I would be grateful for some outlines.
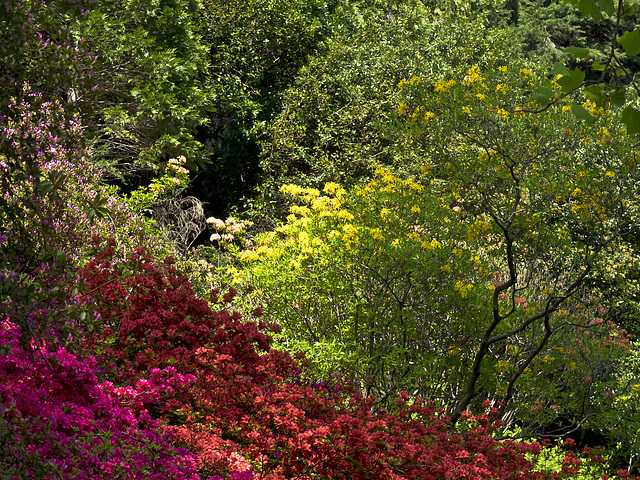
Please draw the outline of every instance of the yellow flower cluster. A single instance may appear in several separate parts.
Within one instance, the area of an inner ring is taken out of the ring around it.
[[[422,247],[428,250],[434,249],[442,247],[441,243],[439,241],[435,240],[430,240],[432,241],[428,241],[422,242]]]
[[[352,244],[357,240],[358,236],[358,231],[356,227],[351,224],[347,224],[343,226],[343,233],[342,237],[344,241],[347,248],[351,248]]]
[[[448,91],[455,86],[456,82],[454,79],[446,80],[440,79],[436,81],[436,83],[434,87],[435,91],[439,93],[443,93]]]
[[[502,118],[506,118],[510,115],[508,113],[505,109],[501,108],[498,108],[496,112],[498,116],[499,116]]]
[[[521,77],[529,79],[529,78],[533,78],[533,72],[527,69],[520,69],[520,75]]]
[[[430,121],[435,118],[435,114],[431,111],[427,111],[424,106],[418,106],[414,111],[409,117],[410,120],[414,122],[421,121],[419,120]]]
[[[495,368],[495,369],[498,373],[502,373],[506,372],[510,369],[511,365],[509,361],[504,360],[500,360],[497,364]]]
[[[465,86],[471,87],[472,86],[479,86],[483,88],[486,88],[484,76],[483,78],[480,73],[480,69],[478,65],[473,65],[467,72],[463,82]]]
[[[609,131],[605,128],[603,126],[598,133],[598,140],[597,138],[598,143],[602,146],[604,146],[609,143],[611,139],[611,135]]]
[[[465,282],[459,280],[457,281],[456,281],[453,287],[455,291],[459,293],[462,298],[466,298],[467,297],[469,292],[473,287],[473,285],[465,283]]]
[[[383,192],[400,192],[407,191],[408,194],[422,192],[425,187],[409,179],[403,180],[393,175],[390,171],[381,168],[375,169],[375,173],[379,178],[379,180],[383,185],[380,191]],[[363,190],[364,194],[369,194],[378,187],[379,183],[374,180],[367,185]]]
[[[602,107],[598,107],[595,102],[589,100],[583,103],[583,107],[594,117],[604,116],[608,116],[610,113],[610,111],[605,109]]]
[[[370,233],[373,239],[377,241],[384,241],[385,239],[380,228],[377,227],[370,229]]]
[[[467,231],[467,239],[470,243],[474,243],[480,238],[486,235],[490,230],[490,225],[488,221],[482,220],[477,220],[471,225]]]

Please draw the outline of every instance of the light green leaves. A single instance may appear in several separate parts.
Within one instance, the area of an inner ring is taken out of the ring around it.
[[[580,87],[583,83],[585,79],[585,72],[581,71],[580,69],[576,68],[555,81],[562,87],[562,93],[568,93]]]
[[[556,63],[549,75],[561,75],[556,81],[562,88],[562,92],[567,95],[579,90],[586,84],[582,91],[587,98],[598,106],[607,108],[611,105],[622,107],[626,101],[626,86],[620,87],[618,81],[607,80],[610,82],[605,84],[602,79],[623,77],[628,73],[621,67],[620,61],[613,51],[614,44],[606,62],[594,61],[591,68],[595,72],[602,72],[599,80],[585,82],[585,73],[578,69],[570,71],[562,64]],[[624,1],[621,9],[616,8],[619,3],[612,0],[562,0],[566,3],[577,6],[581,13],[592,18],[595,22],[599,22],[606,17],[616,18],[619,26],[621,17],[633,14],[638,8],[638,1]],[[640,30],[636,28],[617,37],[615,31],[610,33],[611,39],[616,38],[617,44],[622,47],[627,56],[635,56],[640,54]],[[621,119],[630,135],[640,133],[640,110],[627,106],[623,111]],[[584,59],[590,54],[590,49],[574,46],[568,46],[565,51],[577,59]],[[578,119],[589,121],[593,118],[584,108],[577,104],[570,108]],[[537,102],[544,106],[549,104],[551,97],[550,92],[539,90],[535,98]]]
[[[588,123],[589,124],[594,123],[595,119],[589,112],[587,109],[580,105],[572,105],[571,110],[575,117]]]
[[[616,10],[616,6],[614,4],[613,0],[600,0],[598,1],[601,11],[603,12],[610,17],[615,15]]]
[[[546,87],[539,86],[536,91],[536,94],[534,98],[536,102],[543,106],[547,106],[554,95],[554,90],[550,88]]]
[[[565,52],[569,53],[575,57],[577,59],[581,59],[586,58],[589,53],[590,53],[590,49],[588,48],[583,48],[571,46],[565,48]]]
[[[579,0],[578,5],[579,9],[583,15],[593,17],[594,21],[598,22],[602,20],[603,18],[602,14],[598,5],[595,0]]]
[[[623,47],[627,55],[634,56],[640,53],[640,32],[636,29],[626,33],[617,39],[618,43]]]

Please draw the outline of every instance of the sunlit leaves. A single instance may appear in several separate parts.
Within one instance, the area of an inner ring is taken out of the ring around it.
[[[622,45],[627,55],[633,56],[640,53],[640,30],[636,29],[628,32],[617,38],[617,42]]]

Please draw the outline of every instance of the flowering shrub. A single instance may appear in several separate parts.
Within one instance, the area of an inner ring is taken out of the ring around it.
[[[258,238],[256,247],[240,252],[239,258],[245,267],[241,273],[256,290],[255,301],[266,305],[266,315],[272,315],[283,327],[284,342],[289,338],[308,343],[333,342],[360,356],[359,370],[350,372],[361,380],[365,390],[384,398],[393,390],[406,389],[415,394],[450,402],[469,365],[469,339],[477,331],[480,315],[464,306],[470,304],[487,304],[489,296],[486,286],[491,279],[486,261],[457,238],[464,237],[464,226],[458,222],[458,216],[441,197],[426,194],[424,187],[410,180],[404,180],[379,169],[373,181],[348,193],[336,184],[326,184],[323,191],[291,185],[282,188],[297,204],[292,206],[285,225]],[[337,365],[339,358],[328,360]]]
[[[592,279],[602,270],[602,255],[633,229],[638,208],[635,187],[638,180],[635,140],[626,136],[620,122],[620,112],[606,104],[587,99],[580,106],[565,104],[560,78],[548,79],[524,62],[513,61],[488,70],[476,65],[468,66],[462,76],[431,79],[416,76],[398,83],[398,121],[408,138],[430,148],[420,176],[425,184],[442,186],[448,203],[458,209],[459,221],[467,224],[468,247],[487,256],[496,272],[493,284],[491,310],[486,309],[486,328],[473,360],[479,367],[491,352],[502,351],[500,344],[513,334],[527,334],[527,339],[520,347],[504,345],[518,355],[506,354],[512,365],[500,364],[496,372],[510,379],[503,385],[502,398],[508,402],[517,389],[514,382],[527,372],[546,378],[538,358],[554,363],[554,347],[566,353],[572,342],[586,346],[578,357],[583,366],[599,364],[593,336],[625,336],[601,321],[607,313]],[[588,418],[583,402],[592,395],[581,389],[561,390],[570,392],[560,404],[576,409],[564,417],[572,417],[582,409],[581,418]],[[627,351],[618,344],[607,366],[593,368],[602,382],[613,382],[609,376]],[[480,386],[480,368],[465,393],[466,399]],[[557,102],[538,112],[543,97]],[[566,376],[581,370],[569,361]],[[531,391],[524,387],[520,394],[527,396]],[[573,378],[594,378],[591,374]]]
[[[139,250],[125,263],[113,263],[113,241],[109,247],[98,251],[84,271],[89,287],[100,300],[97,305],[114,332],[110,336],[103,332],[99,365],[136,387],[136,396],[121,388],[134,411],[147,412],[164,423],[173,434],[175,444],[187,447],[197,454],[199,475],[227,478],[260,478],[264,479],[309,478],[332,479],[375,478],[410,479],[485,478],[542,479],[544,474],[533,471],[540,445],[495,441],[490,435],[501,423],[494,421],[499,412],[485,404],[478,415],[465,414],[458,430],[452,430],[447,415],[434,405],[412,400],[403,392],[384,410],[374,408],[375,399],[362,397],[354,391],[353,384],[338,378],[329,383],[305,381],[306,360],[295,361],[289,354],[271,349],[266,323],[260,320],[260,310],[252,321],[243,321],[237,313],[211,310],[207,303],[196,299],[186,279],[174,276],[170,259],[161,264]],[[211,299],[229,308],[235,291]],[[577,468],[568,463],[554,478],[568,478]],[[153,384],[170,386],[153,393]]]
[[[223,248],[228,248],[236,244],[238,244],[243,247],[248,247],[252,245],[252,243],[246,236],[246,229],[252,225],[252,222],[240,222],[231,216],[225,221],[210,216],[206,221],[209,226],[215,231],[210,238],[210,242],[216,242]]]
[[[97,57],[89,52],[82,37],[71,32],[70,28],[74,23],[79,22],[87,15],[87,10],[93,8],[93,2],[84,0],[75,1],[57,0],[42,2],[35,0],[7,0],[0,5],[0,39],[0,86],[1,108],[8,104],[11,97],[20,97],[23,83],[38,85],[47,101],[55,99],[67,99],[65,107],[68,112],[76,111],[80,103],[85,107],[91,104],[96,79],[92,70]]]
[[[39,93],[24,84],[21,100],[15,99],[5,108],[5,115],[0,117],[0,270],[3,279],[0,289],[0,304],[13,320],[24,328],[23,334],[55,336],[62,341],[69,340],[68,333],[76,341],[88,330],[98,328],[99,324],[91,313],[86,297],[77,296],[81,281],[75,273],[76,266],[84,261],[82,250],[88,237],[95,232],[118,237],[121,253],[144,244],[157,253],[168,251],[150,229],[144,219],[136,215],[125,202],[119,200],[114,190],[100,184],[101,172],[90,164],[90,153],[83,145],[83,127],[76,118],[70,120],[58,103],[45,101]]]
[[[137,388],[116,388],[109,382],[99,384],[95,372],[95,360],[89,356],[83,360],[61,348],[39,353],[33,349],[25,349],[19,345],[19,327],[4,319],[0,327],[0,399],[0,469],[6,478],[52,478],[121,479],[128,478],[197,480],[196,457],[184,449],[171,446],[171,436],[160,429],[160,425],[145,412],[135,414],[123,405],[160,397],[163,393],[182,388],[192,380],[169,370],[152,372],[151,382],[138,382]]]

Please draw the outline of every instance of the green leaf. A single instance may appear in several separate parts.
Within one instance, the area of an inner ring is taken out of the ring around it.
[[[567,93],[572,91],[579,87],[583,82],[585,78],[585,72],[581,71],[580,69],[576,68],[575,70],[571,71],[569,75],[565,75],[557,80],[556,81],[562,88],[563,92]]]
[[[51,182],[47,180],[39,182],[36,186],[35,191],[35,193],[39,196],[41,196],[46,194],[50,192],[54,189],[55,185]]]
[[[602,105],[604,98],[604,90],[605,84],[596,84],[588,86],[584,90],[585,96],[590,100],[594,101],[598,107],[602,107]]]
[[[564,75],[570,75],[570,71],[568,69],[563,63],[559,62],[555,62],[553,67],[549,73],[550,75],[554,75],[554,76],[559,74]]]
[[[640,133],[640,111],[628,105],[623,111],[621,121],[626,125],[628,134],[635,134]]]
[[[579,0],[578,5],[579,10],[583,15],[592,17],[595,22],[602,21],[603,17],[598,6],[594,0]]]
[[[588,123],[594,123],[595,119],[589,112],[587,109],[580,105],[572,105],[571,110],[575,117]]]
[[[609,17],[614,16],[616,12],[616,8],[614,4],[613,0],[598,0],[599,5],[601,10],[606,13]]]
[[[551,88],[543,87],[538,87],[536,90],[537,93],[534,98],[536,102],[543,106],[547,106],[549,102],[554,93],[554,92]]]
[[[566,52],[572,55],[577,59],[582,59],[586,57],[590,52],[590,48],[583,48],[571,46],[565,48],[565,52]]]
[[[607,67],[599,62],[601,61],[595,60],[597,61],[594,61],[591,68],[595,71],[605,71],[603,70]]]
[[[640,33],[637,29],[632,31],[628,32],[621,36],[617,39],[618,43],[623,47],[627,55],[634,56],[640,53]]]
[[[637,3],[625,2],[624,3],[624,9],[623,16],[629,16],[634,14],[637,10],[639,5]]]
[[[626,89],[624,88],[618,88],[609,94],[609,98],[611,102],[615,105],[620,106],[624,105],[624,104],[626,100]]]

